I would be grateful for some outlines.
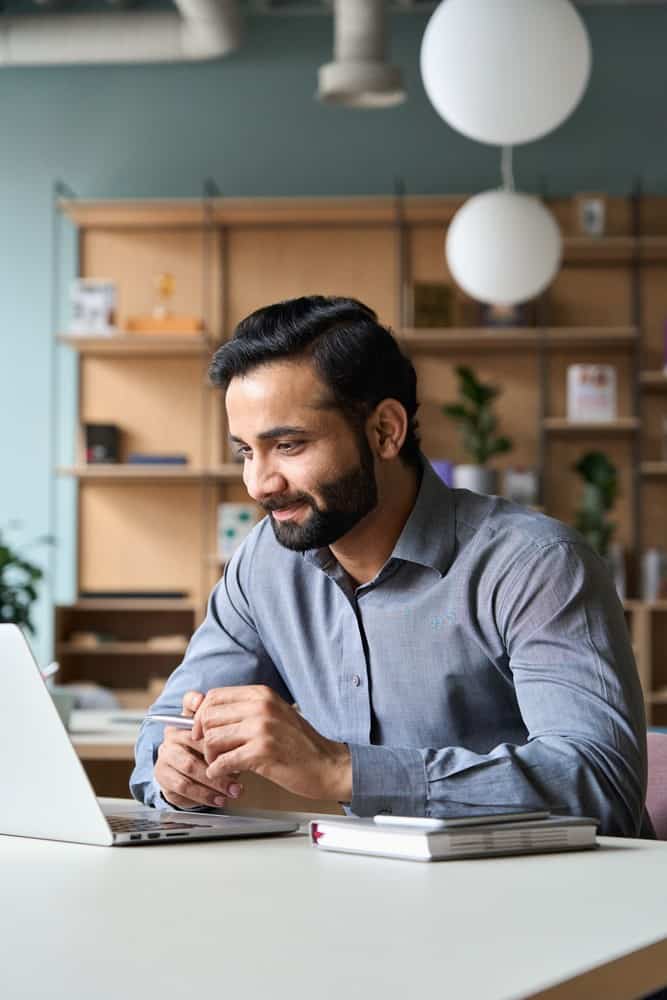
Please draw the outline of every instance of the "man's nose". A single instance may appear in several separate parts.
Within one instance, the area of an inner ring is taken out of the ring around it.
[[[254,458],[252,462],[246,462],[243,477],[246,488],[250,496],[256,501],[261,503],[276,494],[283,493],[287,485],[284,478],[271,463]]]

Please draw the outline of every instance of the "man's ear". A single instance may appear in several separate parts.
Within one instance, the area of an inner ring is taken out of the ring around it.
[[[385,460],[390,460],[397,457],[406,438],[408,423],[406,411],[402,404],[393,398],[387,398],[378,405],[369,419],[369,431],[373,449],[378,458]]]

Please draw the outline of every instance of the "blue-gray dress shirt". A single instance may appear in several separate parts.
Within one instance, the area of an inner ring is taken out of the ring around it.
[[[388,560],[370,582],[356,587],[328,548],[299,553],[280,546],[266,517],[236,552],[210,596],[207,614],[151,711],[179,714],[185,691],[249,684],[266,684],[289,702],[325,737],[349,744],[353,769],[353,794],[347,811],[361,816],[382,812],[426,816],[531,808],[598,817],[602,834],[653,835],[644,811],[646,775],[646,731],[643,701],[624,616],[606,565],[570,527],[504,500],[445,487],[425,459],[417,500]],[[152,771],[164,730],[160,724],[144,723],[138,739],[131,791],[146,804],[165,806]]]

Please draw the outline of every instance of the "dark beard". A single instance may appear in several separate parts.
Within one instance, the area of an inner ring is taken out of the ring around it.
[[[309,494],[302,494],[290,499],[289,503],[307,503],[312,511],[301,524],[277,521],[270,516],[271,524],[277,541],[283,546],[294,551],[303,551],[326,547],[336,542],[358,524],[360,520],[376,507],[378,499],[372,452],[365,437],[359,436],[359,465],[335,481],[318,485],[318,491],[322,497],[324,506],[320,508]],[[284,501],[264,504],[263,508],[268,511],[288,505]]]

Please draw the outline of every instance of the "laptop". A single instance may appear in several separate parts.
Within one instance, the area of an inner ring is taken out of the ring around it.
[[[3,717],[0,726],[0,834],[104,846],[131,846],[172,843],[184,840],[202,840],[261,836],[291,833],[298,829],[297,822],[232,815],[153,809],[129,799],[120,803],[97,798],[63,724],[26,639],[19,627],[13,624],[0,624],[0,701]]]

